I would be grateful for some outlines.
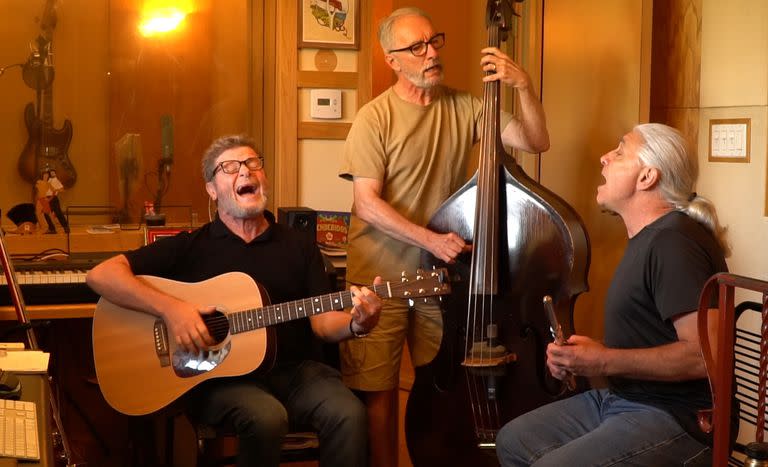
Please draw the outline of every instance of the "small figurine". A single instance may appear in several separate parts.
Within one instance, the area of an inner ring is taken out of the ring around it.
[[[150,201],[145,201],[144,204],[144,213],[145,217],[148,216],[155,216],[156,214],[154,207],[154,203]]]
[[[64,190],[64,186],[58,178],[54,169],[50,169],[47,174],[49,174],[48,181],[50,188],[48,192],[49,196],[50,196],[49,201],[51,209],[57,218],[65,233],[70,233],[68,222],[62,210],[58,194]]]
[[[58,195],[64,189],[63,185],[56,176],[55,170],[46,167],[41,174],[41,178],[35,182],[36,200],[36,210],[38,222],[42,229],[44,220],[48,228],[44,233],[49,234],[56,234],[56,229],[52,219],[51,214],[55,216],[65,233],[69,233],[70,231],[67,220],[62,211]]]

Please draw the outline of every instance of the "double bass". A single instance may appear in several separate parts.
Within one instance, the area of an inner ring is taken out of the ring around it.
[[[585,388],[584,379],[578,379],[575,387],[552,378],[546,367],[545,350],[551,340],[549,323],[543,302],[549,296],[558,319],[566,331],[572,332],[573,309],[576,296],[588,289],[587,276],[590,259],[590,247],[585,227],[577,212],[561,198],[529,177],[505,150],[501,142],[499,81],[484,84],[483,116],[479,168],[472,178],[442,205],[429,222],[428,228],[440,233],[455,232],[473,245],[472,252],[460,255],[454,264],[445,264],[427,252],[421,256],[424,267],[448,267],[454,292],[443,301],[443,336],[437,356],[429,364],[415,368],[415,380],[406,406],[405,429],[409,453],[414,466],[457,465],[496,466],[495,440],[498,430],[508,421],[521,414]],[[510,0],[489,0],[486,15],[489,46],[498,47],[506,37],[514,11]]]

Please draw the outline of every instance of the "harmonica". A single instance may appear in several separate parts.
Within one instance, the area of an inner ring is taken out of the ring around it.
[[[563,333],[562,328],[558,320],[555,312],[552,297],[546,294],[543,298],[543,303],[550,325],[550,332],[556,345],[568,345]],[[568,374],[565,380],[566,385],[569,390],[574,391],[576,388],[576,383],[574,375]]]

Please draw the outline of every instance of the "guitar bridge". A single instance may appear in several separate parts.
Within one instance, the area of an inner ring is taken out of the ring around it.
[[[168,340],[167,328],[163,320],[159,319],[155,321],[153,328],[154,343],[157,356],[161,367],[166,367],[170,365],[170,354]]]

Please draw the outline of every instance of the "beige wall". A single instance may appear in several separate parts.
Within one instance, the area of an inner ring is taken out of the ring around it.
[[[768,174],[766,163],[768,124],[768,3],[761,0],[732,0],[726,9],[719,0],[703,0],[701,80],[701,111],[699,123],[699,144],[700,180],[697,192],[710,198],[716,205],[722,222],[728,226],[734,253],[728,262],[731,272],[768,281],[768,248],[764,245],[768,235],[768,218],[766,214],[766,181]],[[709,120],[722,118],[751,118],[751,157],[749,163],[709,162]]]
[[[352,203],[351,183],[341,179],[337,175],[340,164],[340,157],[344,144],[344,140],[322,140],[306,139],[299,141],[298,154],[299,205],[317,210],[336,211],[349,211]],[[358,52],[349,50],[335,50],[337,61],[336,72],[358,72]],[[342,94],[342,120],[332,120],[351,123],[356,113],[357,101],[357,92],[352,89],[343,89]],[[301,89],[298,96],[299,120],[305,122],[323,122],[324,120],[310,118],[309,99],[309,89]],[[318,70],[313,61],[318,49],[300,49],[299,54],[299,70],[304,71]]]

